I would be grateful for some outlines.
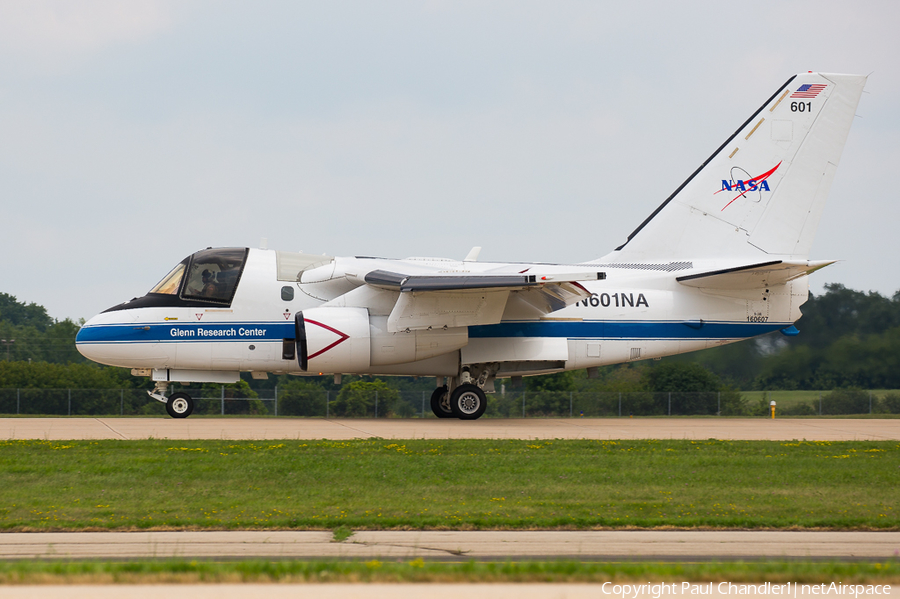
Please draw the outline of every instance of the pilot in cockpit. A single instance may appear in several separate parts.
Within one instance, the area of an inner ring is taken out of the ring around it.
[[[201,274],[202,284],[200,295],[207,297],[213,297],[217,295],[218,289],[215,279],[215,274],[206,268]]]

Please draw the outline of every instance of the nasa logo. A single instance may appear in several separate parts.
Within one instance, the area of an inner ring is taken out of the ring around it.
[[[782,163],[780,162],[768,171],[756,177],[751,177],[748,172],[741,168],[736,166],[731,168],[731,176],[729,180],[722,179],[720,189],[713,194],[724,192],[739,192],[720,210],[723,211],[735,201],[740,198],[748,198],[755,202],[759,202],[762,198],[762,192],[772,192],[767,180],[779,167]],[[758,192],[753,196],[747,196],[751,192]],[[741,173],[747,176],[744,178],[740,177]]]
[[[766,181],[757,182],[752,179],[747,181],[738,179],[737,181],[731,180],[730,181],[722,180],[722,189],[719,191],[754,191],[758,189],[761,191],[771,191]]]

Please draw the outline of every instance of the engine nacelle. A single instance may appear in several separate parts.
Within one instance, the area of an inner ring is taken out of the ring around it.
[[[319,307],[298,312],[295,318],[297,351],[300,368],[305,371],[326,373],[363,372],[370,367],[370,332],[368,311],[364,308],[334,307]]]
[[[468,344],[468,327],[461,327],[433,330],[418,330],[394,333],[389,331],[387,316],[371,316],[370,320],[371,328],[371,366],[388,365],[415,362],[458,350]]]
[[[355,307],[319,307],[298,312],[295,319],[298,361],[302,370],[309,372],[334,373],[352,373],[369,371],[374,367],[415,362],[458,350],[468,343],[467,327],[394,333],[388,331],[386,316],[369,316],[367,309]]]

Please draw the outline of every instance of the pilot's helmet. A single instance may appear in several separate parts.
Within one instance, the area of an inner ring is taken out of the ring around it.
[[[210,282],[213,278],[213,274],[210,270],[206,269],[202,272],[202,281],[205,283]]]

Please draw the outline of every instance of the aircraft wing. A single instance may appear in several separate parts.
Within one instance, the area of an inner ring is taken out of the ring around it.
[[[707,289],[755,289],[763,287],[780,285],[802,276],[807,275],[836,261],[787,261],[777,260],[772,261],[717,270],[677,277],[676,280],[683,285]]]
[[[388,320],[388,329],[393,332],[493,324],[499,323],[511,294],[518,294],[528,303],[544,313],[549,313],[591,296],[579,282],[606,278],[602,272],[493,274],[465,273],[411,275],[375,269],[364,276],[367,285],[401,292]]]

